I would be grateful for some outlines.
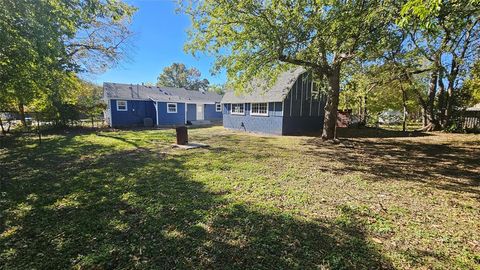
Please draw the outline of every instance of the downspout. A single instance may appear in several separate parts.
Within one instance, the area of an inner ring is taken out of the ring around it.
[[[109,111],[110,117],[109,122],[110,122],[109,124],[112,129],[113,127],[113,111],[111,99],[109,99]]]
[[[293,98],[293,86],[292,89],[290,91],[290,108],[289,106],[290,111],[289,115],[291,118],[292,114]],[[296,86],[297,88],[297,85]]]
[[[155,101],[156,116],[156,124],[158,128],[159,125],[159,120],[158,105],[158,101]]]
[[[301,95],[300,99],[301,97],[300,110],[300,117],[304,116],[303,115],[303,98],[304,84],[302,80],[301,85]]]
[[[158,101],[155,100],[149,97],[149,99],[153,101],[154,103],[154,105],[156,113],[156,125],[157,127],[159,126],[159,122],[158,107]]]
[[[312,106],[313,96],[312,98],[313,94],[312,96],[313,90],[313,79],[312,82],[310,86],[310,111],[309,115],[312,116]]]

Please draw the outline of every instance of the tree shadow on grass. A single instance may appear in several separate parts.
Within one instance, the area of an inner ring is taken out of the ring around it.
[[[43,147],[10,149],[0,156],[2,163],[7,162],[10,166],[2,193],[1,211],[2,217],[0,241],[2,266],[11,269],[41,268],[46,269],[61,269],[70,267],[97,268],[158,268],[162,269],[181,268],[264,269],[317,268],[321,267],[366,269],[379,268],[392,268],[391,263],[367,240],[360,222],[356,222],[356,212],[344,211],[341,220],[301,220],[283,213],[251,206],[207,189],[203,184],[194,181],[185,165],[188,155],[159,155],[147,149],[120,150],[103,145],[80,145],[71,138],[61,138],[44,143]],[[92,156],[92,152],[102,154]]]
[[[347,138],[341,139],[342,143],[337,145],[324,143],[318,139],[308,139],[306,144],[314,147],[308,152],[318,157],[333,160],[341,163],[340,169],[333,169],[334,173],[350,174],[359,172],[370,176],[370,180],[397,180],[423,183],[435,188],[457,192],[479,198],[480,176],[480,158],[477,147],[464,147],[447,143],[423,142],[407,140],[377,139],[367,139],[360,138]]]
[[[430,136],[430,134],[424,132],[416,131],[410,131],[392,130],[380,128],[337,128],[336,133],[337,137],[342,138],[388,138],[411,137],[421,137]]]
[[[130,140],[127,139],[119,135],[117,136],[107,133],[99,133],[98,136],[113,139],[118,140],[122,142],[130,145],[134,147],[140,148],[140,145],[134,141]]]
[[[336,127],[336,137],[341,138],[387,138],[410,137],[421,137],[430,136],[430,134],[424,132],[416,131],[409,131],[393,130],[381,128],[369,128],[365,127],[359,128],[344,128]],[[317,137],[321,137],[322,133],[322,129],[317,131],[309,132],[300,132],[296,134],[289,134],[289,136],[300,136]]]

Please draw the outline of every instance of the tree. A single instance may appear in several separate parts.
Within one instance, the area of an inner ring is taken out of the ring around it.
[[[43,85],[45,75],[50,70],[58,67],[54,64],[49,63],[51,59],[62,58],[61,51],[56,41],[61,37],[57,27],[49,22],[50,11],[47,5],[41,1],[0,1],[0,9],[2,13],[0,17],[0,39],[2,42],[0,46],[0,87],[4,93],[2,97],[14,100],[20,114],[22,122],[25,126],[25,119],[24,106],[32,101],[37,95]],[[4,98],[1,102],[5,102]]]
[[[82,71],[97,72],[102,72],[116,64],[128,54],[130,47],[130,41],[133,35],[129,29],[129,25],[136,8],[120,1],[90,0],[55,0],[63,4],[63,8],[60,8],[63,14],[62,20],[67,26],[64,37],[62,41],[66,50],[66,62],[71,61]]]
[[[102,99],[103,95],[103,91],[102,87],[93,83],[83,80],[79,80],[79,84],[78,91],[75,97],[75,102],[79,110],[82,115],[93,119],[94,118],[100,116],[103,111],[106,107],[106,105]]]
[[[316,80],[327,81],[327,100],[325,108],[325,118],[322,139],[334,139],[340,87],[340,76],[342,67],[352,59],[367,59],[379,51],[389,34],[395,14],[398,10],[393,1],[324,1],[304,0],[252,1],[206,0],[181,3],[182,10],[191,16],[192,26],[189,32],[189,41],[185,48],[190,52],[206,51],[216,57],[214,71],[226,68],[229,86],[234,89],[251,89],[250,83],[253,78],[263,78],[271,85],[275,81],[279,73],[295,66],[302,66],[313,73]]]
[[[36,99],[44,97],[47,93],[54,94],[58,88],[54,81],[63,75],[65,80],[71,76],[71,72],[88,71],[100,71],[116,63],[125,54],[127,41],[131,34],[128,30],[127,26],[135,9],[119,1],[89,0],[23,0],[19,1],[0,1],[0,89],[8,93],[0,96],[13,98],[25,126],[25,107],[31,105]]]
[[[403,6],[399,23],[409,34],[407,41],[411,47],[418,51],[429,64],[430,68],[430,82],[427,100],[422,102],[427,116],[428,123],[425,129],[430,130],[445,128],[450,124],[456,89],[459,89],[459,79],[466,74],[469,66],[477,56],[480,43],[480,1],[476,0],[443,1],[437,0],[433,1],[409,0]],[[437,98],[437,106],[434,105]]]
[[[9,132],[11,126],[9,121],[13,120],[11,116],[11,111],[14,111],[14,102],[13,97],[9,95],[10,94],[6,91],[0,91],[0,128],[3,135],[7,135],[5,134]],[[6,120],[8,124],[8,126],[5,130],[4,121],[5,120]]]
[[[466,97],[466,101],[464,105],[468,106],[472,106],[480,103],[480,60],[476,60],[475,64],[474,64],[470,74],[468,78],[463,85],[462,90],[462,91]]]
[[[380,61],[366,64],[358,63],[349,66],[346,70],[349,75],[342,88],[340,104],[344,109],[351,109],[359,115],[362,122],[367,124],[367,117],[370,122],[376,123],[378,114],[387,110],[403,111],[403,130],[406,131],[406,126],[407,116],[412,112],[418,111],[419,106],[418,101],[410,98],[417,89],[423,87],[422,82],[417,80],[411,81],[409,77],[405,76],[403,68],[396,62],[389,59],[394,51],[389,51],[389,55],[387,55]]]
[[[164,68],[162,73],[158,76],[157,81],[157,86],[165,86],[172,87],[185,88],[190,90],[194,90],[207,89],[209,85],[209,81],[206,79],[201,79],[201,74],[199,70],[193,67],[188,69],[183,63],[173,63],[172,65]]]
[[[225,94],[226,91],[225,86],[226,85],[220,84],[212,84],[210,85],[209,86],[208,91],[217,93],[217,94],[221,95]]]

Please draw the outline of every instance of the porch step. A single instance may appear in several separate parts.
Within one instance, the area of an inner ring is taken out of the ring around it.
[[[192,125],[210,125],[211,123],[211,121],[207,120],[193,120],[195,121],[191,121]]]

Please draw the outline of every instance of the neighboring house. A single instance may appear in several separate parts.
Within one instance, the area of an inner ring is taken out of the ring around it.
[[[480,103],[475,104],[474,106],[467,108],[466,107],[466,111],[480,111]]]
[[[480,132],[480,103],[479,103],[471,107],[467,108],[466,108],[465,112],[463,112],[461,119],[462,123],[461,124],[463,130],[476,132]]]
[[[203,123],[213,121],[221,121],[222,117],[222,108],[220,103],[222,96],[212,92],[187,90],[183,88],[163,87],[113,83],[106,82],[103,86],[104,94],[104,99],[107,105],[105,112],[105,118],[109,126],[116,127],[151,126],[151,125],[160,126],[185,125],[187,122],[194,123]]]
[[[394,124],[400,124],[403,120],[403,113],[401,112],[396,110],[388,109],[388,110],[381,112],[378,116],[378,122],[381,124],[393,125]]]
[[[339,108],[337,115],[337,120],[336,127],[345,128],[349,127],[351,123],[351,117],[352,111],[351,109],[341,110]]]
[[[223,113],[223,124],[225,128],[241,130],[249,132],[267,133],[280,135],[299,134],[318,131],[323,127],[325,99],[323,95],[316,91],[317,87],[308,74],[302,69],[296,69],[281,74],[273,86],[268,88],[257,86],[251,92],[237,95],[233,92],[227,92],[222,99]]]

